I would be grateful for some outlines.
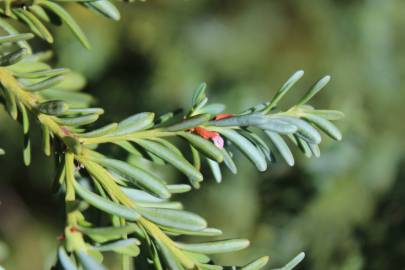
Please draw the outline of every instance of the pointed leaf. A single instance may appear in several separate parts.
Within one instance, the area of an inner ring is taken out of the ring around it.
[[[332,138],[338,141],[342,140],[342,135],[338,128],[332,123],[328,120],[319,116],[310,114],[305,114],[304,118],[314,124]]]
[[[338,120],[344,117],[344,115],[342,112],[333,110],[313,110],[309,111],[310,114],[319,116],[320,117],[325,118],[325,119],[333,121],[334,120]]]
[[[48,31],[46,29],[44,32],[45,27],[38,19],[29,12],[26,10],[19,8],[21,9],[13,9],[13,13],[17,16],[15,17],[18,18],[28,26],[30,30],[42,39],[43,39],[50,43],[53,41],[52,37]]]
[[[50,43],[53,43],[53,38],[51,34],[48,30],[36,16],[29,11],[25,9],[21,9],[21,13],[27,18],[24,20],[29,20],[32,25],[36,28],[40,35],[43,39]]]
[[[22,117],[23,131],[24,134],[28,134],[29,130],[29,124],[30,126],[28,114],[26,109],[24,105],[21,103],[19,103],[19,105]]]
[[[145,208],[161,208],[168,209],[183,210],[183,206],[182,203],[178,202],[168,201],[163,201],[161,202],[138,202],[138,205]]]
[[[29,10],[37,17],[43,21],[48,23],[51,22],[51,19],[44,9],[41,6],[37,5],[31,5],[30,7],[29,5]]]
[[[179,193],[183,193],[187,192],[191,190],[191,186],[190,186],[186,184],[173,184],[171,185],[167,185],[168,190],[173,194]]]
[[[110,1],[106,0],[98,0],[94,1],[84,2],[83,4],[88,7],[94,10],[108,18],[117,21],[120,19],[120,14],[118,10]]]
[[[305,156],[309,158],[312,157],[312,152],[310,146],[309,148],[309,143],[296,134],[294,136],[296,141],[299,148],[305,155]]]
[[[165,147],[158,143],[146,140],[134,140],[137,144],[171,164],[187,176],[195,187],[198,187],[198,182],[202,181],[203,177],[199,171],[195,169],[193,165],[192,165],[184,158],[171,151]]]
[[[220,120],[210,121],[210,125],[224,127],[228,127],[233,126],[237,127],[241,126],[258,126],[266,124],[268,121],[268,117],[260,113],[254,113],[252,114],[240,115],[222,119]]]
[[[225,105],[223,104],[209,104],[209,105],[202,107],[204,108],[199,109],[199,113],[203,114],[207,114],[216,115],[222,113],[225,109]]]
[[[292,87],[304,74],[304,72],[303,70],[299,70],[294,73],[283,85],[277,92],[273,98],[268,106],[268,110],[269,110],[277,105],[278,103],[282,98]]]
[[[146,112],[142,113],[136,114],[127,118],[120,122],[119,121],[118,128],[109,136],[120,136],[130,134],[150,127],[153,125],[154,113]]]
[[[168,127],[165,129],[168,131],[174,132],[175,131],[185,130],[196,127],[205,123],[211,118],[211,115],[207,114],[199,114],[201,115],[194,116],[185,120],[181,122]]]
[[[24,105],[21,104],[20,107],[22,115],[23,128],[24,138],[24,143],[23,156],[24,164],[27,166],[29,166],[31,161],[31,145],[29,135],[29,120],[27,112],[24,106]]]
[[[133,209],[113,202],[94,193],[86,189],[76,182],[74,183],[76,192],[86,201],[91,205],[101,210],[110,214],[119,216],[131,221],[135,221],[140,218],[140,214]]]
[[[48,128],[44,125],[42,125],[42,144],[44,153],[46,156],[50,156],[51,154],[50,136],[51,136]]]
[[[108,168],[113,170],[127,178],[131,180],[137,185],[153,193],[162,198],[166,199],[170,197],[170,193],[164,184],[163,181],[147,171],[141,168],[134,166],[122,161],[118,160],[104,158],[96,160],[101,165]]]
[[[329,75],[327,75],[314,84],[302,98],[298,103],[298,105],[302,105],[306,103],[315,95],[327,85],[331,78]]]
[[[78,126],[87,125],[92,123],[96,121],[99,117],[99,115],[95,114],[91,114],[93,115],[87,115],[75,117],[56,118],[55,121],[62,125],[69,126]]]
[[[238,251],[244,249],[250,245],[249,241],[245,239],[232,239],[230,240],[224,240],[193,244],[176,243],[178,247],[184,250],[198,253],[207,254],[213,254],[233,252]]]
[[[320,150],[319,145],[315,144],[312,144],[308,143],[308,147],[309,147],[314,157],[315,156],[317,158],[319,158],[321,153],[320,154]]]
[[[65,114],[68,115],[84,115],[93,114],[97,114],[99,115],[104,114],[104,109],[100,108],[69,108],[66,112]]]
[[[193,164],[196,169],[200,171],[201,167],[201,159],[200,154],[196,148],[191,145],[190,144],[190,148],[193,160]]]
[[[33,92],[40,91],[54,87],[55,87],[64,80],[64,75],[57,75],[52,77],[51,77],[35,83],[30,85],[24,85],[23,87],[25,90]]]
[[[143,208],[139,209],[140,213],[146,218],[159,225],[166,226],[171,228],[189,230],[194,231],[198,231],[202,230],[208,226],[205,220],[199,216],[193,213],[181,210],[170,209],[158,208]]]
[[[228,169],[234,174],[238,173],[237,172],[237,168],[236,165],[231,156],[225,148],[222,149],[222,150],[224,158],[224,162]]]
[[[118,124],[116,123],[112,123],[110,124],[109,124],[100,128],[90,131],[86,133],[82,133],[81,132],[80,137],[86,138],[90,138],[101,137],[113,132],[118,126]]]
[[[303,120],[298,118],[287,116],[289,117],[283,117],[283,120],[288,122],[292,124],[293,125],[297,126],[298,130],[295,134],[300,137],[306,141],[310,143],[317,144],[321,143],[321,136],[317,130],[310,124]]]
[[[270,148],[261,137],[254,133],[249,130],[241,130],[240,133],[244,136],[254,144],[263,154],[267,159],[270,163],[271,162],[273,161],[273,157],[272,152]]]
[[[84,270],[107,270],[107,268],[102,265],[93,257],[89,255],[82,251],[77,251],[76,254]]]
[[[192,99],[192,103],[193,107],[195,107],[197,106],[206,98],[205,93],[207,85],[206,83],[203,83],[194,91]]]
[[[268,255],[263,257],[259,258],[248,264],[242,267],[241,270],[258,270],[263,268],[268,263],[269,259]]]
[[[182,152],[173,144],[166,140],[161,138],[150,138],[150,140],[157,142],[165,147],[171,151],[179,156],[184,158],[184,156]]]
[[[173,270],[184,270],[184,269],[181,264],[171,251],[162,243],[161,242],[157,242],[159,243],[159,247],[162,253],[167,265],[168,269]]]
[[[0,28],[1,28],[6,32],[9,34],[19,34],[17,30],[12,26],[5,21],[7,20],[0,20]],[[17,42],[20,47],[26,49],[28,54],[32,53],[31,52],[31,49],[29,45],[26,40],[22,40]]]
[[[294,158],[291,152],[291,151],[286,143],[280,135],[276,133],[269,131],[265,131],[266,135],[268,135],[268,136],[280,154],[282,156],[289,166],[293,166],[294,164]]]
[[[30,72],[14,72],[15,76],[21,78],[31,79],[35,79],[47,77],[52,77],[60,75],[63,75],[70,71],[68,70],[70,69],[60,68],[57,68],[53,69],[46,69]]]
[[[39,4],[43,6],[53,12],[65,22],[70,29],[83,45],[85,47],[90,49],[90,45],[86,37],[83,32],[79,26],[76,22],[64,8],[57,4],[53,2],[47,1],[41,1]]]
[[[192,258],[194,260],[200,263],[199,267],[200,266],[201,267],[201,264],[208,263],[211,261],[211,258],[208,256],[204,254],[197,253],[185,251],[183,251],[187,256]],[[205,269],[206,268],[201,268],[203,269]],[[222,266],[221,269],[222,270]]]
[[[58,258],[60,263],[64,270],[76,270],[78,269],[75,264],[68,255],[65,249],[61,246],[58,249]]]
[[[222,235],[222,231],[218,229],[214,228],[206,228],[202,230],[198,231],[194,231],[177,229],[165,227],[164,230],[164,231],[169,232],[176,235],[181,235],[200,236],[208,237],[213,236],[218,236]]]
[[[9,43],[13,43],[21,41],[25,41],[26,40],[31,39],[35,36],[31,33],[22,33],[20,34],[13,34],[2,36],[0,38],[0,44]]]
[[[126,188],[122,187],[123,192],[130,198],[137,202],[160,202],[164,201],[163,199],[155,196],[147,192],[133,188]]]
[[[220,148],[219,148],[209,141],[197,135],[191,133],[185,132],[180,134],[180,136],[181,136],[191,143],[194,147],[203,153],[208,157],[218,162],[222,162],[223,160],[223,154]]]
[[[257,126],[259,127],[259,128],[270,131],[283,134],[288,134],[296,132],[298,129],[296,126],[288,122],[283,120],[283,118],[279,117],[269,117],[266,123]]]
[[[246,155],[255,165],[258,170],[262,172],[266,170],[267,169],[267,165],[266,160],[263,154],[247,139],[241,135],[236,131],[231,129],[217,127],[217,128],[214,129],[226,137],[236,145],[244,155]]]
[[[217,183],[221,183],[222,179],[222,175],[219,164],[215,161],[208,158],[206,159],[208,163],[208,164],[213,175]]]
[[[278,269],[279,270],[291,270],[297,266],[305,257],[305,253],[303,252],[301,252],[283,267]]]

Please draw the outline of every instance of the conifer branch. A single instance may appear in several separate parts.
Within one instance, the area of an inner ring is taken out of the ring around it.
[[[148,262],[156,269],[262,269],[268,261],[267,257],[260,258],[242,267],[224,267],[213,263],[208,255],[219,253],[238,251],[247,247],[250,241],[243,239],[233,239],[195,244],[177,242],[178,235],[211,236],[222,235],[220,230],[207,227],[207,223],[202,217],[182,209],[181,203],[170,200],[173,195],[199,188],[204,177],[200,166],[207,166],[218,183],[222,180],[222,162],[233,174],[238,171],[232,153],[234,145],[260,171],[264,171],[281,156],[290,166],[294,166],[294,158],[287,141],[295,145],[308,157],[320,155],[319,145],[322,141],[319,129],[337,141],[343,137],[332,121],[339,119],[344,115],[337,111],[316,109],[306,103],[329,82],[330,77],[326,76],[314,84],[297,104],[286,110],[279,110],[277,104],[303,75],[303,71],[298,71],[291,76],[269,102],[264,102],[237,114],[224,113],[224,104],[209,104],[206,94],[206,85],[202,84],[194,93],[190,109],[182,114],[169,113],[158,117],[149,112],[140,112],[119,122],[96,128],[98,118],[105,112],[102,108],[89,107],[93,97],[76,91],[83,87],[85,81],[80,75],[63,68],[52,69],[46,62],[50,56],[46,53],[32,54],[32,50],[27,42],[34,34],[49,42],[53,42],[53,36],[41,21],[52,23],[47,16],[50,11],[65,23],[86,48],[90,45],[77,23],[58,2],[76,2],[113,19],[119,19],[119,13],[110,1],[49,1],[45,0],[25,1],[6,1],[0,12],[5,18],[18,20],[27,25],[32,33],[19,33],[7,23],[4,18],[0,18],[0,25],[8,34],[0,37],[0,80],[1,92],[7,111],[13,119],[22,122],[24,137],[24,164],[29,165],[31,157],[29,130],[31,117],[42,127],[44,153],[49,156],[53,152],[58,165],[58,175],[54,185],[65,194],[66,226],[60,240],[56,269],[106,269],[102,264],[102,252],[112,251],[122,256],[122,269],[131,269],[133,256]],[[186,176],[191,185],[183,184],[171,185],[144,166],[145,160],[154,164],[169,164]],[[118,145],[135,158],[128,162],[98,151],[96,146],[106,143]],[[109,219],[107,226],[98,223],[86,214],[96,208]],[[190,150],[193,160],[189,162],[180,146],[172,143],[170,138],[182,138]],[[303,259],[302,253],[281,270],[291,269]]]

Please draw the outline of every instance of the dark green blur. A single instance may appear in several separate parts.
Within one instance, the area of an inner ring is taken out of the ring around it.
[[[116,121],[136,112],[151,111],[159,114],[190,105],[193,90],[203,81],[207,81],[210,100],[227,104],[227,112],[237,112],[270,98],[294,70],[305,69],[305,75],[283,101],[284,108],[294,104],[312,83],[328,73],[332,76],[331,83],[311,101],[314,106],[344,111],[346,117],[337,124],[344,134],[342,142],[337,143],[325,137],[320,158],[309,160],[296,150],[297,165],[291,169],[283,162],[273,165],[266,173],[260,173],[242,156],[238,157],[239,175],[226,174],[222,184],[217,184],[209,176],[201,189],[181,197],[186,207],[199,213],[213,226],[223,229],[226,237],[247,237],[253,245],[246,251],[215,258],[225,264],[242,264],[258,256],[270,255],[270,266],[280,266],[301,251],[306,251],[307,257],[297,269],[319,270],[402,269],[405,265],[405,152],[404,144],[405,120],[405,2],[401,0],[318,0],[293,1],[253,0],[199,0],[151,0],[132,4],[118,3],[123,18],[117,24],[76,5],[70,9],[89,37],[93,50],[84,50],[65,27],[53,28],[56,33],[56,65],[68,67],[83,73],[89,79],[87,91],[97,97],[98,105],[105,108],[106,112],[101,121]],[[39,131],[34,129],[33,162],[29,168],[23,167],[21,126],[11,121],[2,107],[0,114],[0,146],[6,150],[6,155],[0,157],[0,264],[9,269],[46,269],[53,263],[57,236],[62,232],[63,218],[60,200],[50,192],[54,169],[52,160],[47,160],[41,153]],[[170,181],[185,181],[177,172],[169,170],[167,174]],[[39,42],[36,48],[47,49],[48,45]]]

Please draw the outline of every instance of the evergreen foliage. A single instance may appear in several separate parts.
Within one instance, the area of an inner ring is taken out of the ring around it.
[[[208,102],[205,82],[195,89],[190,108],[181,112],[172,112],[158,116],[151,112],[139,112],[119,122],[100,126],[96,122],[104,112],[103,108],[91,107],[94,97],[80,91],[84,85],[85,79],[79,74],[64,68],[53,68],[47,63],[52,56],[50,52],[34,53],[28,41],[36,36],[50,43],[55,39],[47,27],[51,24],[66,24],[83,46],[90,49],[90,44],[79,25],[64,7],[65,2],[74,2],[111,19],[118,20],[121,16],[112,2],[105,0],[90,1],[84,0],[36,0],[30,1],[6,0],[0,8],[0,26],[5,32],[0,38],[0,83],[2,100],[12,119],[21,122],[24,136],[23,155],[24,163],[29,166],[31,159],[30,125],[35,124],[41,126],[43,150],[45,155],[54,157],[58,170],[54,185],[56,192],[65,198],[66,226],[60,238],[55,269],[105,269],[102,263],[104,252],[114,252],[120,256],[122,269],[132,269],[133,257],[153,269],[263,269],[268,261],[268,257],[262,257],[242,267],[216,265],[208,255],[237,251],[250,246],[247,239],[228,239],[195,243],[183,243],[179,237],[183,235],[210,237],[222,235],[219,229],[209,227],[204,219],[196,214],[183,210],[182,204],[171,199],[176,195],[199,188],[205,176],[201,169],[207,167],[217,182],[221,182],[223,167],[237,174],[237,165],[233,158],[233,152],[239,151],[261,172],[266,171],[270,165],[280,159],[293,167],[295,160],[289,145],[297,147],[308,157],[320,157],[321,131],[338,142],[343,137],[333,122],[344,116],[340,111],[317,109],[308,104],[312,97],[325,87],[331,78],[327,75],[314,83],[296,104],[285,110],[279,109],[278,104],[300,79],[305,72],[297,71],[286,81],[269,101],[261,103],[239,113],[224,113],[225,105]],[[168,184],[158,171],[164,164],[174,167],[188,179],[188,184]],[[122,148],[131,157],[127,160],[121,160],[98,145],[113,144]],[[302,252],[280,269],[285,270],[292,269],[305,257]],[[9,23],[16,19],[26,26],[22,34]],[[188,147],[189,151],[184,153],[179,145]]]

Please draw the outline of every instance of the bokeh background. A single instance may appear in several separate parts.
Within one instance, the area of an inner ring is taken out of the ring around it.
[[[297,166],[289,168],[283,163],[274,164],[266,173],[258,173],[244,157],[238,157],[239,175],[226,174],[223,184],[217,185],[209,176],[202,189],[181,197],[187,207],[201,214],[214,226],[223,229],[226,237],[246,237],[252,240],[252,247],[246,251],[216,258],[224,263],[242,263],[262,255],[271,255],[270,266],[280,266],[303,250],[308,256],[297,269],[325,270],[392,269],[405,269],[405,153],[404,149],[405,101],[405,0],[308,0],[304,1],[240,0],[205,0],[195,1],[173,0],[153,0],[128,4],[118,2],[123,20],[114,23],[94,14],[79,6],[71,5],[70,10],[89,36],[93,47],[91,51],[84,50],[65,27],[53,28],[56,34],[56,65],[69,67],[83,73],[89,80],[85,90],[97,97],[97,104],[107,109],[102,121],[116,121],[135,112],[150,111],[161,113],[189,106],[193,90],[204,80],[208,83],[210,100],[226,103],[228,112],[236,112],[270,98],[294,70],[305,69],[306,75],[285,100],[284,106],[292,105],[314,81],[327,74],[332,75],[332,82],[312,102],[315,106],[342,110],[347,116],[337,124],[345,136],[341,144],[324,139],[321,158],[308,160],[296,150]],[[53,163],[41,154],[38,131],[32,133],[36,140],[33,163],[28,169],[24,168],[20,149],[22,140],[21,127],[10,120],[2,108],[0,114],[0,141],[7,154],[0,158],[0,264],[9,269],[48,269],[55,257],[56,236],[60,234],[64,222],[59,200],[50,193],[54,171]],[[48,45],[36,42],[37,49],[48,49]],[[168,172],[172,180],[180,179],[175,172]]]

